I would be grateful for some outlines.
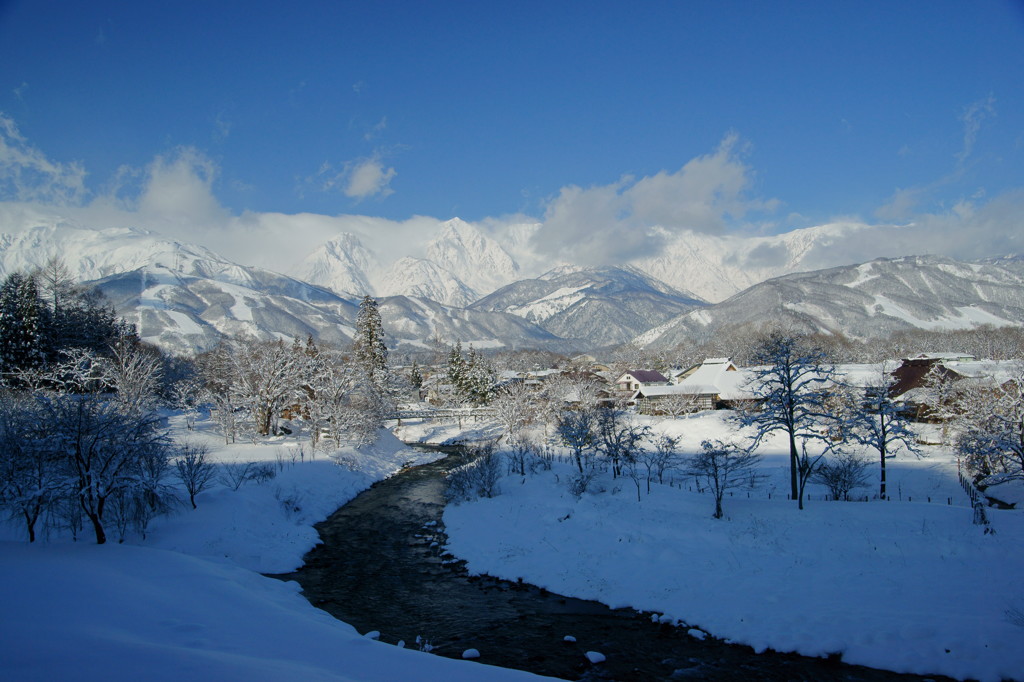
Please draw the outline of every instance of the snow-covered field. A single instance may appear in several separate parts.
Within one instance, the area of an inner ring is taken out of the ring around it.
[[[449,507],[444,515],[451,553],[468,560],[469,571],[528,581],[557,592],[651,612],[722,639],[813,656],[841,653],[843,661],[897,671],[987,680],[1024,679],[1024,511],[988,510],[994,535],[973,524],[971,507],[957,480],[955,458],[946,450],[930,446],[922,459],[901,455],[888,463],[890,502],[823,502],[823,488],[808,486],[812,499],[801,512],[786,497],[788,478],[786,443],[780,438],[761,448],[769,480],[749,497],[741,490],[724,500],[725,519],[715,520],[711,495],[658,485],[638,503],[633,480],[602,478],[596,484],[600,490],[574,499],[565,486],[573,467],[556,463],[552,471],[502,479],[500,496]],[[734,435],[722,413],[705,413],[695,417],[650,423],[657,429],[683,436],[683,448],[694,452],[702,439]]]
[[[523,479],[505,477],[500,497],[450,507],[444,516],[452,552],[468,560],[471,571],[530,581],[558,592],[648,611],[693,630],[753,646],[816,655],[841,653],[844,661],[893,670],[992,680],[1024,677],[1024,608],[1024,512],[988,510],[995,535],[975,526],[950,453],[932,446],[923,459],[901,456],[889,463],[890,502],[826,503],[815,485],[804,512],[784,499],[788,484],[784,443],[772,440],[762,450],[767,481],[749,496],[739,491],[724,500],[725,519],[715,521],[710,495],[658,485],[638,503],[631,479],[605,480],[578,500],[567,492],[568,464]],[[296,586],[258,575],[293,570],[318,538],[311,526],[363,489],[421,455],[387,435],[371,450],[337,452],[350,466],[339,466],[321,453],[314,459],[291,438],[226,446],[217,436],[201,430],[190,438],[207,442],[217,461],[271,462],[278,474],[264,484],[249,482],[236,491],[219,484],[197,498],[198,506],[155,521],[147,539],[96,547],[86,534],[76,544],[63,537],[30,545],[20,538],[17,525],[0,526],[0,678],[15,680],[105,679],[388,680],[505,680],[533,678],[524,673],[446,659],[373,641],[307,603]],[[694,450],[702,440],[733,435],[721,412],[651,423],[655,429],[683,436],[683,449]],[[448,424],[405,422],[400,436],[434,443],[497,437],[494,423]]]
[[[352,468],[339,466],[322,454],[310,460],[308,442],[301,458],[295,439],[227,446],[211,432],[190,433],[191,440],[207,442],[216,461],[271,462],[278,474],[261,485],[250,481],[236,491],[220,485],[197,496],[198,509],[183,507],[172,516],[154,520],[148,539],[96,546],[86,532],[77,543],[60,537],[30,545],[20,538],[18,525],[0,526],[0,680],[370,680],[504,680],[537,679],[525,673],[454,660],[376,642],[312,606],[300,595],[297,583],[286,583],[257,574],[289,571],[301,565],[302,555],[318,541],[313,525],[365,488],[423,454],[408,449],[387,433],[373,448],[339,452]]]

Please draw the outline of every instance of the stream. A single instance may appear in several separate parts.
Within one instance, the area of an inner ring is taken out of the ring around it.
[[[324,541],[305,556],[305,564],[298,571],[273,577],[299,582],[308,601],[362,632],[379,631],[381,641],[429,650],[434,654],[460,659],[466,648],[480,651],[480,662],[573,680],[911,680],[938,679],[892,673],[834,661],[773,652],[755,654],[750,647],[688,636],[686,629],[658,623],[630,609],[611,609],[599,603],[561,596],[528,584],[468,574],[463,563],[444,553],[445,539],[441,522],[445,471],[465,461],[463,452],[453,448],[444,460],[407,469],[371,487],[315,527]],[[603,653],[607,660],[593,665],[584,655],[591,650]]]

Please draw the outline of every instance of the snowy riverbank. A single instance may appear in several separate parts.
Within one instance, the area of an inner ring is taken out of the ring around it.
[[[600,478],[595,491],[575,500],[565,485],[573,470],[567,463],[525,478],[504,477],[499,497],[449,507],[444,515],[451,553],[468,560],[469,571],[528,581],[559,593],[652,612],[731,641],[814,656],[840,653],[844,661],[890,670],[992,680],[1019,678],[1024,670],[1024,623],[1014,622],[1024,610],[1024,511],[990,511],[994,535],[973,524],[969,502],[957,483],[955,459],[948,450],[930,446],[923,459],[903,456],[889,462],[889,489],[905,501],[877,502],[824,502],[816,485],[804,512],[786,500],[786,444],[780,439],[765,446],[762,470],[770,479],[748,499],[742,491],[724,501],[726,519],[714,520],[711,495],[657,485],[638,502],[633,480]],[[719,412],[651,423],[654,428],[682,436],[683,451],[694,451],[703,438],[728,438],[732,429]]]
[[[188,433],[189,440],[208,443],[214,459],[221,462],[266,462],[276,468],[276,477],[263,483],[248,482],[236,491],[219,484],[197,497],[198,509],[181,508],[174,515],[154,521],[147,540],[132,537],[124,544],[94,545],[86,533],[77,543],[61,537],[30,545],[20,538],[18,525],[0,526],[0,600],[4,611],[0,629],[0,677],[6,680],[346,680],[505,680],[538,679],[525,673],[443,658],[373,641],[308,604],[295,584],[264,577],[259,572],[286,572],[300,565],[303,554],[319,540],[312,526],[367,487],[413,461],[424,461],[435,455],[408,449],[386,431],[375,447],[337,452],[351,467],[340,466],[322,454],[311,460],[307,443],[302,457],[297,440],[284,438],[256,445],[248,443],[227,446],[211,432]]]

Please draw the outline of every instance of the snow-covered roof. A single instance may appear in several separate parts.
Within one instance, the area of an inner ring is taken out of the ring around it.
[[[682,394],[713,394],[727,400],[749,398],[753,394],[747,387],[753,377],[751,371],[738,369],[728,358],[712,358],[707,360],[682,380],[675,386]]]
[[[939,353],[929,353],[925,352],[905,359],[910,360],[931,360],[954,361],[973,361],[975,357],[969,354],[945,352]]]
[[[1000,385],[1012,380],[1019,378],[1024,371],[1024,363],[1017,360],[1002,361],[988,360],[973,360],[971,361],[948,361],[942,363],[944,367],[966,378],[981,380],[991,380]]]

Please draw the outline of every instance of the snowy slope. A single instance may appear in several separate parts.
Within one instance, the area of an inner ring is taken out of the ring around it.
[[[375,293],[369,279],[371,273],[379,267],[374,257],[362,244],[356,235],[345,233],[319,246],[300,263],[289,271],[298,279],[329,289],[348,298],[358,298]]]
[[[464,307],[478,298],[477,292],[466,284],[453,273],[433,262],[422,258],[404,257],[392,264],[377,282],[376,289],[379,295],[386,296],[404,295],[428,298],[448,306]]]
[[[634,337],[637,331],[660,324],[676,315],[704,304],[685,292],[677,291],[635,269],[610,267],[590,268],[560,267],[536,279],[520,281],[502,288],[472,305],[473,310],[511,313],[537,324],[553,334],[566,339],[575,339],[583,348],[621,343]]]
[[[459,219],[455,218],[442,224],[442,229],[439,235],[428,244],[426,257],[443,269],[455,274],[471,289],[477,292],[478,297],[521,278],[519,265],[497,241],[487,236],[479,229]]]
[[[239,277],[228,278],[188,275],[157,266],[148,266],[91,282],[105,293],[121,316],[135,324],[142,339],[174,353],[188,354],[213,348],[222,336],[241,336],[262,340],[283,340],[304,339],[309,336],[337,345],[346,345],[352,338],[357,305],[333,293],[278,274],[253,268],[244,269]]]
[[[379,298],[379,308],[383,325],[389,337],[402,349],[404,343],[411,348],[427,348],[430,341],[440,339],[448,343],[459,341],[465,346],[472,345],[478,349],[545,349],[557,352],[569,352],[579,348],[571,342],[560,338],[541,327],[513,314],[503,312],[447,307],[427,298],[400,296]]]
[[[907,257],[896,259],[882,259],[859,265],[784,276],[758,284],[717,305],[698,311],[687,313],[640,336],[636,341],[642,345],[658,348],[671,347],[686,340],[709,337],[724,326],[751,323],[782,322],[804,331],[839,331],[846,335],[863,338],[887,334],[900,329],[969,329],[983,324],[1024,326],[1024,273],[996,262],[971,264],[938,257]]]
[[[677,288],[694,292],[698,297],[711,302],[719,302],[757,283],[787,274],[818,268],[809,260],[813,255],[829,249],[830,245],[846,235],[869,229],[867,225],[852,223],[836,223],[797,230],[769,237],[745,237],[688,232],[683,233],[669,242],[663,252],[655,256],[634,261],[630,264]]]
[[[220,462],[265,462],[277,473],[272,480],[259,484],[251,482],[235,490],[218,481],[197,496],[198,509],[185,508],[155,520],[145,541],[130,533],[125,544],[98,545],[59,536],[29,545],[19,538],[17,524],[0,524],[0,677],[7,681],[108,680],[112,682],[204,680],[375,682],[414,680],[463,682],[543,679],[526,673],[442,657],[374,641],[311,605],[301,594],[299,584],[266,577],[258,572],[283,573],[301,565],[303,555],[320,540],[313,525],[372,484],[406,465],[433,459],[407,449],[386,431],[374,446],[335,452],[350,464],[343,467],[323,454],[299,457],[299,437],[275,438],[268,442],[227,445],[201,420],[186,439],[208,445],[212,460]],[[175,438],[187,437],[181,419],[172,418]]]

